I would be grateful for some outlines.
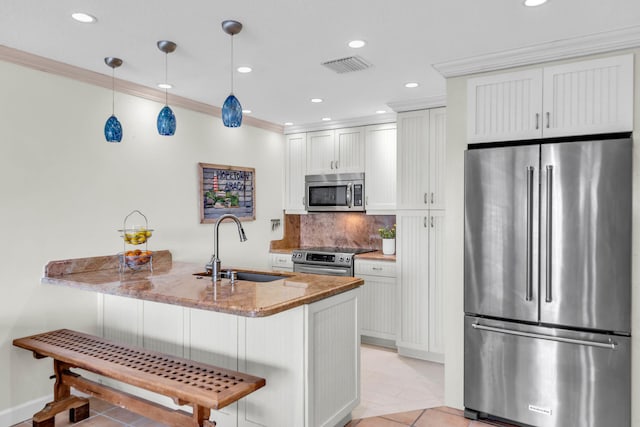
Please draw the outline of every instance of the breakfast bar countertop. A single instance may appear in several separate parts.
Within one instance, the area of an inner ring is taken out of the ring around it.
[[[277,274],[285,277],[271,282],[256,282],[238,279],[232,287],[229,279],[224,278],[214,287],[210,277],[196,275],[204,272],[204,266],[196,263],[173,262],[169,251],[156,251],[153,255],[153,271],[147,268],[136,271],[128,270],[119,272],[118,255],[51,261],[46,266],[42,283],[76,288],[95,292],[208,310],[248,317],[262,317],[271,315],[303,305],[318,301],[363,285],[363,280],[358,278],[307,274],[286,272],[265,272],[236,268],[232,270],[268,274]],[[223,266],[223,271],[227,270],[228,266]]]

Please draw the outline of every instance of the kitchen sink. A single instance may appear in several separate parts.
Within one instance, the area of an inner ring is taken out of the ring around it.
[[[265,273],[261,273],[241,271],[235,271],[237,275],[235,280],[240,280],[256,282],[269,282],[284,279],[290,276],[274,273],[275,274]],[[194,275],[198,276],[211,277],[211,272],[202,273],[195,273]],[[223,270],[222,275],[223,278],[226,278],[226,272],[227,271]]]

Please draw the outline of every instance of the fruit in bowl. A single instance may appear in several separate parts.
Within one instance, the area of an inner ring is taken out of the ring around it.
[[[151,259],[152,255],[152,251],[143,251],[138,249],[136,250],[126,251],[124,254],[124,262],[126,266],[132,268],[136,268],[144,265],[148,263]]]
[[[138,229],[129,229],[119,230],[122,234],[122,236],[126,243],[134,245],[138,245],[146,242],[152,235],[153,230],[144,228]]]

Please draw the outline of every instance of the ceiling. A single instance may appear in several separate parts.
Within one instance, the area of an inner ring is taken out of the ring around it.
[[[1,0],[0,5],[0,44],[90,70],[110,75],[112,70],[102,62],[105,56],[117,56],[124,60],[123,66],[116,70],[116,77],[153,88],[164,79],[164,54],[155,47],[158,40],[173,40],[179,47],[168,58],[169,82],[175,86],[169,93],[220,107],[230,90],[230,37],[221,30],[221,21],[232,18],[243,23],[245,29],[234,37],[235,66],[248,65],[254,70],[248,74],[235,73],[235,94],[251,116],[277,124],[291,122],[296,126],[319,123],[323,117],[344,120],[374,115],[377,110],[391,110],[386,103],[405,102],[445,95],[445,81],[431,65],[439,63],[635,26],[640,22],[640,0],[551,0],[537,8],[524,7],[521,0],[234,0],[230,1],[186,0],[180,2],[165,0]],[[320,64],[324,62],[354,55],[364,58],[373,66],[363,71],[338,74]],[[95,24],[80,24],[71,19],[70,14],[76,11],[88,12],[98,18]],[[354,39],[364,39],[368,44],[360,49],[349,49],[347,42]],[[419,82],[418,88],[404,88],[406,82]],[[325,101],[317,105],[309,99],[318,97]]]

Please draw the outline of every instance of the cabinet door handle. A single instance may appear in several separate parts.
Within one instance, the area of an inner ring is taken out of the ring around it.
[[[535,118],[535,129],[538,130],[539,128],[539,118],[540,114],[538,113],[536,113]]]
[[[426,193],[424,193],[424,204],[428,204],[428,202],[427,197],[428,199],[428,194]]]
[[[334,167],[334,161],[331,161],[330,163],[330,167],[333,171]]]
[[[550,127],[550,112],[546,112],[546,121],[547,119],[546,128],[549,129]]]
[[[365,196],[365,205],[368,206],[368,196]]]
[[[434,228],[434,218],[432,215],[430,218],[430,224],[431,228]]]
[[[339,169],[339,162],[337,161],[335,161],[335,169]]]
[[[435,193],[431,192],[431,204],[434,204],[434,194]]]
[[[426,228],[428,227],[427,222],[427,218],[425,215],[424,220],[424,227]]]

